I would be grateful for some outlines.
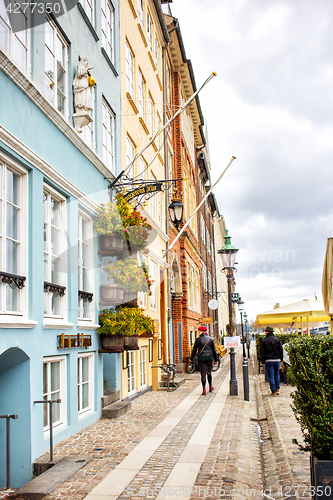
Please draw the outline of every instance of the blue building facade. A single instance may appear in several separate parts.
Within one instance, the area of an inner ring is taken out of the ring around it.
[[[58,442],[100,418],[103,387],[103,356],[109,356],[106,370],[109,386],[115,386],[120,363],[113,363],[112,356],[98,353],[99,345],[98,324],[100,275],[97,238],[92,224],[99,203],[109,201],[108,182],[120,169],[120,108],[119,13],[118,0],[83,1],[61,17],[45,14],[45,22],[35,27],[15,33],[12,29],[4,3],[0,0],[0,311],[0,415],[17,414],[19,419],[11,421],[11,487],[20,487],[32,478],[32,463],[49,448],[49,404],[33,402],[60,399],[61,403],[53,403],[54,443]],[[87,90],[92,103],[91,120],[80,132],[73,119],[74,105],[73,83],[79,62],[85,58],[89,61],[90,72],[97,82]],[[5,419],[0,419],[0,488],[6,486],[5,439]],[[21,10],[22,22],[29,22]]]

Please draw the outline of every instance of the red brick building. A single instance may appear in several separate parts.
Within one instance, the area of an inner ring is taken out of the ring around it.
[[[193,218],[169,254],[171,294],[171,310],[173,338],[173,358],[177,364],[186,362],[197,335],[197,328],[202,322],[202,317],[208,314],[208,297],[203,294],[203,279],[207,279],[207,292],[216,290],[214,248],[214,233],[212,217],[217,210],[215,197],[211,195],[200,211]],[[184,207],[183,220],[178,229],[169,220],[169,236],[171,245],[180,230],[196,209],[205,192],[205,185],[210,179],[207,163],[201,163],[198,169],[198,158],[202,158],[206,142],[203,128],[204,122],[199,100],[197,96],[191,103],[172,123],[167,133],[168,178],[177,179],[177,194]],[[164,15],[171,40],[166,52],[166,111],[168,119],[197,91],[191,61],[187,59],[179,25],[173,17]],[[211,333],[217,333],[217,323],[209,326]],[[201,231],[205,231],[205,238],[201,238]],[[205,221],[204,230],[200,219]],[[206,275],[202,274],[202,269],[206,269]],[[169,202],[173,194],[169,194]]]

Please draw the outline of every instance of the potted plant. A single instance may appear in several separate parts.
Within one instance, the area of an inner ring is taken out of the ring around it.
[[[136,210],[131,207],[126,201],[121,194],[117,194],[115,198],[115,203],[110,202],[99,205],[97,216],[95,217],[94,224],[97,232],[100,236],[100,248],[103,253],[111,255],[119,253],[125,243],[130,253],[138,251],[144,251],[147,246],[148,237],[151,228],[146,219]]]
[[[103,310],[99,317],[99,322],[100,326],[99,331],[102,341],[102,347],[109,349],[121,347],[127,349],[138,349],[138,337],[148,332],[152,332],[152,322],[151,318],[144,315],[142,308],[137,308],[117,307],[114,311],[110,310]]]
[[[124,260],[119,260],[115,262],[109,262],[105,267],[105,272],[108,279],[112,279],[116,283],[124,287],[130,292],[135,293],[139,291],[150,293],[151,282],[149,278],[147,265],[139,265],[135,259],[129,258]]]
[[[288,374],[291,382],[297,389],[291,394],[293,401],[292,407],[297,420],[301,426],[304,444],[299,444],[296,439],[292,441],[298,445],[301,450],[310,452],[311,481],[314,488],[315,496],[322,499],[332,498],[333,488],[333,336],[312,336],[306,335],[290,341],[287,348],[291,365]]]

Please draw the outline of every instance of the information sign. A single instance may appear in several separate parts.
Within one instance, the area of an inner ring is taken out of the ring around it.
[[[231,337],[224,337],[224,346],[226,349],[234,347],[232,348],[235,348],[240,347],[241,343],[240,336],[235,336]]]

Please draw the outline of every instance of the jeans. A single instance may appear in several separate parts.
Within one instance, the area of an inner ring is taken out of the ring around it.
[[[280,369],[281,361],[266,361],[265,364],[265,368],[267,372],[271,391],[273,393],[280,389],[280,372],[279,374]]]

